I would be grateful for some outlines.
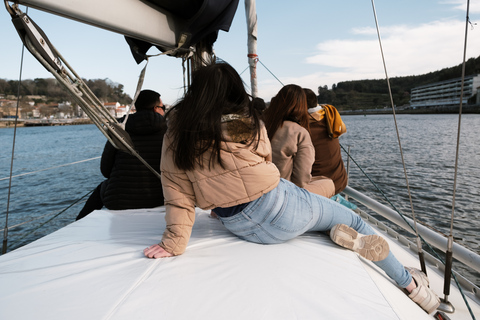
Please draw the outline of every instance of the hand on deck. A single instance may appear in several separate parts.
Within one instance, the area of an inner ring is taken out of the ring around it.
[[[151,258],[158,258],[169,257],[173,256],[172,254],[168,252],[157,244],[156,244],[147,248],[143,251],[146,257]]]

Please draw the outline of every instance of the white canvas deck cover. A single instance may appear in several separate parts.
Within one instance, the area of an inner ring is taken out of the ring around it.
[[[245,242],[230,234],[218,220],[210,218],[209,212],[197,210],[197,217],[186,253],[180,256],[155,260],[145,258],[141,250],[160,241],[165,224],[164,219],[165,211],[163,207],[149,210],[111,211],[95,211],[85,218],[28,245],[0,257],[0,319],[71,319],[169,319],[424,319],[431,319],[380,272],[351,252],[333,244],[326,235],[311,233],[280,245],[261,245]]]

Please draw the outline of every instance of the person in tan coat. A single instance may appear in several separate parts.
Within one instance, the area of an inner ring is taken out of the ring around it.
[[[307,191],[282,178],[276,166],[270,161],[271,147],[266,130],[237,72],[225,62],[202,67],[193,73],[191,85],[183,99],[167,113],[168,127],[162,149],[161,171],[166,211],[166,227],[161,241],[144,249],[143,254],[149,258],[163,258],[181,254],[186,250],[195,219],[195,205],[205,210],[213,209],[226,229],[241,239],[260,244],[278,244],[292,239],[308,231],[330,231],[330,238],[340,246],[347,248],[370,260],[382,269],[401,287],[410,292],[410,297],[424,308],[430,310],[435,307],[438,298],[425,282],[421,282],[424,276],[408,270],[393,256],[386,241],[375,233],[373,229],[352,211],[329,199]],[[411,275],[418,280],[416,284]]]
[[[311,192],[330,198],[335,194],[335,188],[332,180],[324,176],[317,176],[312,178],[311,170],[315,160],[315,149],[310,138],[306,97],[303,90],[300,86],[291,84],[283,87],[276,96],[272,98],[270,105],[263,114],[268,134],[272,147],[272,155],[273,161],[279,170],[281,177],[293,182],[298,186],[306,189]]]

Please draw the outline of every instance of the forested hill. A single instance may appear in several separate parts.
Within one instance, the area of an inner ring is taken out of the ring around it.
[[[318,86],[319,103],[333,104],[338,110],[376,108],[390,106],[390,99],[388,93],[388,85],[384,78],[379,80],[369,80],[345,81],[334,84],[330,90],[325,86]],[[461,77],[462,71],[462,63],[457,66],[443,69],[438,71],[416,76],[411,76],[390,78],[390,83],[394,101],[397,106],[409,104],[410,94],[412,88],[437,82]],[[478,57],[469,59],[466,63],[465,76],[471,75],[480,74],[480,56]]]
[[[41,78],[37,78],[33,80],[30,79],[21,81],[20,90],[18,87],[18,81],[14,80],[10,80],[0,79],[0,96],[16,96],[19,89],[20,91],[20,97],[35,96],[34,101],[46,103],[56,102],[56,103],[73,100],[70,93],[53,78],[49,78],[45,79]],[[118,102],[122,104],[129,104],[132,100],[130,96],[123,92],[124,85],[115,83],[108,79],[97,79],[89,80],[83,79],[86,84],[99,99],[103,102]]]
[[[390,101],[386,79],[374,80],[343,81],[333,85],[330,90],[326,85],[318,87],[319,102],[333,105],[340,110],[382,108],[386,106],[390,107]],[[411,88],[437,82],[461,77],[462,65],[457,66],[421,75],[390,78],[390,83],[394,101],[397,106],[409,104]],[[34,102],[60,102],[72,100],[70,94],[60,85],[56,79],[50,78],[46,79],[39,78],[32,80],[21,80],[20,93],[21,97],[30,96],[37,96]],[[102,102],[119,102],[123,104],[129,104],[132,100],[130,96],[123,92],[123,85],[115,83],[108,79],[98,79],[88,80],[84,79],[85,83]],[[19,89],[17,80],[0,79],[0,97],[15,96]],[[480,57],[469,59],[466,63],[466,70],[465,75],[471,75],[480,74]]]

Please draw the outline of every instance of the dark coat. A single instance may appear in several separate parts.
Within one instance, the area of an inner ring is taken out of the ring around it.
[[[116,149],[113,146],[109,141],[105,146],[101,161],[101,172],[108,179],[102,184],[101,191],[101,198],[106,208],[113,210],[148,208],[160,206],[164,204],[164,198],[160,179],[156,176],[136,157]],[[164,117],[152,110],[138,110],[136,113],[129,115],[125,129],[129,134],[134,144],[135,149],[152,168],[159,171],[163,137],[166,131],[166,123]]]
[[[315,119],[310,115],[310,123],[309,121],[311,139],[315,150],[315,161],[312,167],[312,176],[325,176],[333,180],[335,187],[335,194],[337,194],[344,190],[347,184],[348,179],[341,154],[341,149],[338,138],[329,138],[325,117],[319,121]]]

